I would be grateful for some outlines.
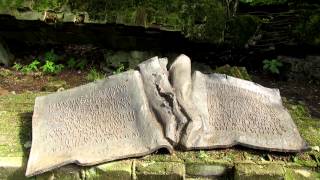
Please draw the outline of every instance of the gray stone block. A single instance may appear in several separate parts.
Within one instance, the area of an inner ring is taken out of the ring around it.
[[[185,168],[184,164],[173,162],[137,162],[136,167],[136,176],[138,180],[159,180],[163,179],[172,180],[181,180],[185,178]]]
[[[224,165],[214,164],[187,164],[186,167],[186,173],[188,177],[203,177],[219,179],[225,179],[229,177],[232,172],[232,168],[228,167]]]
[[[283,180],[285,177],[285,173],[284,169],[281,165],[273,164],[260,165],[254,164],[237,164],[235,167],[235,175],[234,179],[237,180]]]

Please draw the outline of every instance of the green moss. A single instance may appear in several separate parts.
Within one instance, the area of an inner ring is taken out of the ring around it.
[[[0,157],[21,157],[27,153],[27,149],[23,147],[26,142],[31,141],[31,128],[32,114],[34,103],[35,97],[43,94],[39,94],[25,93],[27,94],[16,95],[0,96]]]
[[[231,67],[231,66],[227,64],[227,65],[222,66],[215,69],[214,72],[222,74],[224,74],[238,78],[251,81],[250,75],[248,73],[245,67],[239,67],[235,66]]]
[[[309,180],[320,179],[320,173],[318,172],[313,171],[306,169],[296,169],[286,168],[285,171],[286,171],[285,175],[285,179],[288,180]]]
[[[236,180],[245,179],[267,179],[283,179],[284,175],[284,169],[282,166],[275,164],[264,165],[248,164],[237,164],[235,167],[235,178]]]
[[[183,179],[185,172],[185,168],[184,164],[172,162],[137,162],[136,165],[136,174],[138,179]]]
[[[291,104],[285,103],[288,108],[292,117],[296,124],[303,138],[312,146],[319,146],[320,144],[320,122],[319,124],[320,119],[312,118],[306,106],[302,104]]]

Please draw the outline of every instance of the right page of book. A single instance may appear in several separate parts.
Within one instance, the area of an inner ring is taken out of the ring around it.
[[[290,152],[294,152],[303,150],[307,148],[305,141],[301,137],[296,126],[293,121],[288,112],[282,104],[281,97],[278,89],[273,89],[267,88],[249,81],[244,80],[220,74],[214,74],[206,75],[197,71],[193,74],[192,81],[192,93],[191,98],[201,115],[202,130],[200,134],[202,141],[199,141],[188,149],[216,148],[221,147],[228,147],[239,144],[247,147],[270,150]]]

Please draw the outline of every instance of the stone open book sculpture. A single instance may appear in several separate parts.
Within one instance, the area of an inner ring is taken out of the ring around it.
[[[191,75],[191,62],[187,56],[181,55],[174,61],[169,70],[167,70],[167,59],[154,57],[140,64],[137,72],[132,70],[72,89],[36,98],[32,126],[32,146],[27,168],[26,175],[31,176],[71,163],[82,165],[91,165],[124,158],[141,156],[149,154],[160,148],[165,148],[172,152],[175,148],[184,150],[229,147],[237,144],[258,149],[289,152],[298,152],[307,148],[305,141],[301,138],[297,129],[289,114],[282,104],[279,90],[266,88],[251,82],[219,74],[213,74],[207,75],[197,71]]]

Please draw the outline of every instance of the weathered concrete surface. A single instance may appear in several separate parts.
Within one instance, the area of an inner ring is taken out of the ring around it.
[[[160,148],[167,148],[172,152],[171,145],[164,137],[161,126],[152,114],[149,108],[145,94],[143,84],[139,72],[135,71],[129,71],[118,75],[115,75],[99,81],[61,92],[42,97],[36,99],[33,117],[32,132],[33,136],[32,141],[32,146],[26,175],[31,176],[71,163],[75,163],[81,165],[92,165],[108,161],[130,157],[140,156],[148,154]]]

